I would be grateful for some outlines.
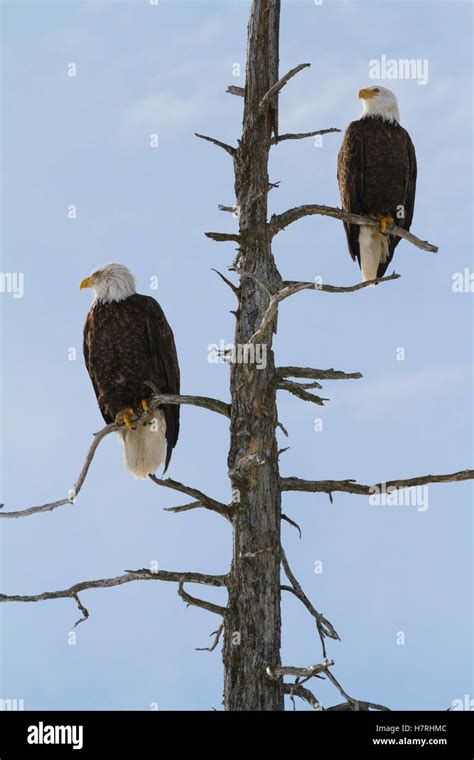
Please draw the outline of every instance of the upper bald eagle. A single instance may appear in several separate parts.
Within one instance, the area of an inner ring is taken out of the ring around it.
[[[384,233],[392,222],[408,231],[413,217],[417,169],[415,150],[408,132],[399,123],[399,110],[395,95],[388,89],[381,87],[371,87],[360,90],[359,97],[363,103],[363,111],[360,119],[349,124],[344,136],[338,159],[338,180],[343,210],[356,214],[370,215],[380,221],[380,231],[375,227],[344,224],[349,248],[352,258],[357,260],[362,271],[363,282],[384,276],[392,258],[396,247],[400,241],[399,237]]]
[[[80,283],[80,290],[91,287],[96,295],[87,317],[84,328],[84,358],[104,420],[108,423],[123,421],[126,426],[117,431],[124,444],[126,467],[138,478],[145,478],[164,462],[167,469],[179,432],[179,405],[164,405],[154,411],[148,424],[140,423],[133,430],[130,419],[132,414],[147,408],[147,400],[154,391],[145,383],[152,382],[160,393],[180,394],[180,374],[173,333],[159,304],[151,297],[136,293],[134,277],[126,267],[118,263],[109,263],[95,270]]]

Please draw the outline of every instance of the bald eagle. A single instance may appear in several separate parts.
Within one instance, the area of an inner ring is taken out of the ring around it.
[[[147,383],[153,384],[160,393],[180,394],[180,373],[173,333],[158,302],[151,297],[136,293],[134,277],[125,266],[114,262],[99,267],[80,283],[80,289],[93,288],[95,298],[85,321],[83,346],[85,363],[95,391],[101,413],[106,423],[125,423],[117,432],[124,446],[126,468],[137,478],[145,478],[164,462],[166,472],[179,432],[179,405],[165,405],[153,411],[147,422],[132,422],[134,416],[148,410],[148,401],[154,390]]]
[[[338,158],[338,178],[342,207],[347,212],[369,216],[379,221],[379,227],[344,224],[349,250],[353,260],[357,260],[361,269],[363,282],[384,276],[400,238],[386,233],[392,223],[409,231],[413,216],[417,170],[415,150],[408,132],[401,126],[397,99],[391,91],[383,87],[370,87],[359,90],[359,96],[363,104],[363,111],[359,120],[350,123],[345,133]]]

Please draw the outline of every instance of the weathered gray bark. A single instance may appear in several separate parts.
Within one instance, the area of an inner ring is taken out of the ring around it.
[[[231,418],[231,444],[228,462],[231,481],[239,496],[233,519],[233,559],[228,581],[229,602],[226,617],[223,655],[225,671],[224,702],[226,710],[281,711],[284,707],[282,682],[269,679],[265,668],[280,665],[280,531],[281,499],[275,429],[277,422],[275,371],[272,343],[273,326],[269,327],[263,339],[267,352],[266,368],[258,369],[255,363],[233,364],[231,372],[232,413]],[[235,345],[245,344],[258,329],[269,303],[268,292],[276,291],[282,282],[271,252],[271,237],[267,223],[268,157],[272,134],[277,128],[277,111],[273,104],[259,113],[259,103],[278,78],[278,37],[280,0],[254,0],[249,24],[243,132],[234,160],[236,197],[240,216],[240,242],[239,271],[241,275],[235,337]]]

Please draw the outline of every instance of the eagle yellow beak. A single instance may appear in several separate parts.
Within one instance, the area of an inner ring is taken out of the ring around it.
[[[359,91],[358,96],[359,99],[370,99],[375,97],[377,95],[371,89],[367,88],[364,88]]]
[[[84,278],[80,283],[80,291],[92,287],[93,281],[93,277],[88,277]]]

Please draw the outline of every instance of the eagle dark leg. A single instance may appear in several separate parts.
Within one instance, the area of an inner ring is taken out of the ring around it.
[[[380,225],[380,232],[385,235],[389,229],[393,226],[394,220],[391,216],[378,213],[372,213],[374,214],[369,214],[370,218],[378,221]]]
[[[117,413],[115,417],[115,423],[120,424],[124,423],[129,429],[133,429],[131,419],[134,415],[134,410],[131,408],[127,408]]]

